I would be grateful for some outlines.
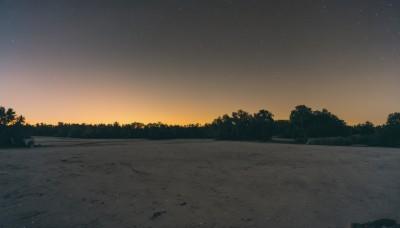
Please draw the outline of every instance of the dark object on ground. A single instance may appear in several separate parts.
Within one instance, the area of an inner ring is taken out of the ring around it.
[[[159,211],[161,212],[156,212],[152,215],[151,219],[153,220],[157,218],[163,214],[167,212],[165,211]]]
[[[377,219],[379,220],[375,220],[375,221],[362,224],[358,223],[354,223],[350,224],[349,228],[400,228],[400,224],[396,224],[398,223],[394,220],[390,219]]]

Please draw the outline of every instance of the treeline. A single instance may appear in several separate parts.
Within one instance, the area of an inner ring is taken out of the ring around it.
[[[370,121],[353,126],[347,125],[345,121],[339,118],[325,109],[319,110],[314,110],[304,105],[300,105],[295,107],[291,112],[289,120],[273,120],[273,114],[266,110],[260,110],[258,113],[250,114],[242,110],[232,113],[232,115],[224,115],[216,119],[210,124],[205,126],[209,137],[217,139],[250,140],[269,140],[274,136],[281,138],[295,139],[295,142],[302,143],[328,145],[345,145],[362,144],[372,146],[385,146],[396,147],[400,146],[400,113],[393,113],[388,116],[386,124],[379,126],[374,126]]]
[[[163,139],[186,138],[207,138],[204,130],[204,126],[200,126],[199,124],[195,124],[182,126],[178,125],[169,125],[161,123],[153,123],[145,124],[137,122],[130,124],[120,124],[116,122],[113,124],[65,124],[61,122],[57,125],[37,124],[31,128],[36,136],[52,136],[61,137],[84,138],[112,139],[121,138],[127,139],[131,138],[144,139]]]
[[[400,143],[400,113],[389,114],[385,125],[375,126],[370,122],[353,126],[347,125],[345,121],[325,109],[319,110],[314,110],[304,105],[300,105],[291,111],[289,120],[274,120],[274,115],[266,109],[253,114],[240,110],[234,112],[230,115],[226,114],[217,118],[211,123],[203,125],[196,124],[188,125],[169,125],[161,123],[153,123],[145,124],[136,122],[131,124],[120,124],[116,122],[112,124],[67,124],[61,123],[57,125],[39,124],[33,125],[25,124],[24,116],[17,116],[13,110],[0,107],[0,145],[19,145],[23,143],[23,138],[33,135],[40,136],[51,136],[81,138],[111,138],[164,139],[187,138],[209,138],[225,140],[270,140],[274,137],[294,139],[298,143],[321,144],[340,145],[363,144],[374,146],[385,146],[398,147]]]
[[[367,121],[365,123],[352,126],[347,125],[344,120],[342,120],[325,109],[313,111],[312,109],[304,105],[298,106],[292,111],[286,128],[284,127],[280,134],[286,137],[295,138],[303,142],[308,142],[312,144],[350,145],[355,144],[364,144],[372,146],[385,146],[396,147],[400,146],[400,113],[393,113],[388,115],[386,124],[379,126],[374,126],[371,122]]]

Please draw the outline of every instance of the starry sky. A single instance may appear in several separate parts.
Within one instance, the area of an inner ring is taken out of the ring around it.
[[[71,123],[154,122],[160,121],[171,124],[206,123],[223,114],[242,109],[252,113],[264,108],[275,114],[275,119],[288,119],[291,110],[297,105],[304,104],[315,109],[326,108],[350,124],[362,123],[368,120],[376,124],[384,123],[388,114],[400,111],[400,0],[185,0],[0,0],[0,105],[13,108],[31,123],[48,123],[67,122]]]

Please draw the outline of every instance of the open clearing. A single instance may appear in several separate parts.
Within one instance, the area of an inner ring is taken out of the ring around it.
[[[366,222],[381,218],[400,220],[400,149],[357,147],[337,147],[203,140],[84,140],[49,138],[39,137],[37,141],[46,147],[0,150],[0,227],[282,227],[344,227],[350,222]]]

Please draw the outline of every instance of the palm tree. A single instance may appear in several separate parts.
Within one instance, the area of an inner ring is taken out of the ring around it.
[[[15,125],[20,125],[18,126],[23,125],[25,124],[25,120],[26,120],[24,116],[20,115],[16,118],[15,123]]]
[[[16,117],[16,113],[15,112],[12,108],[8,108],[6,112],[6,109],[4,107],[0,107],[0,125],[6,126],[14,121]]]

